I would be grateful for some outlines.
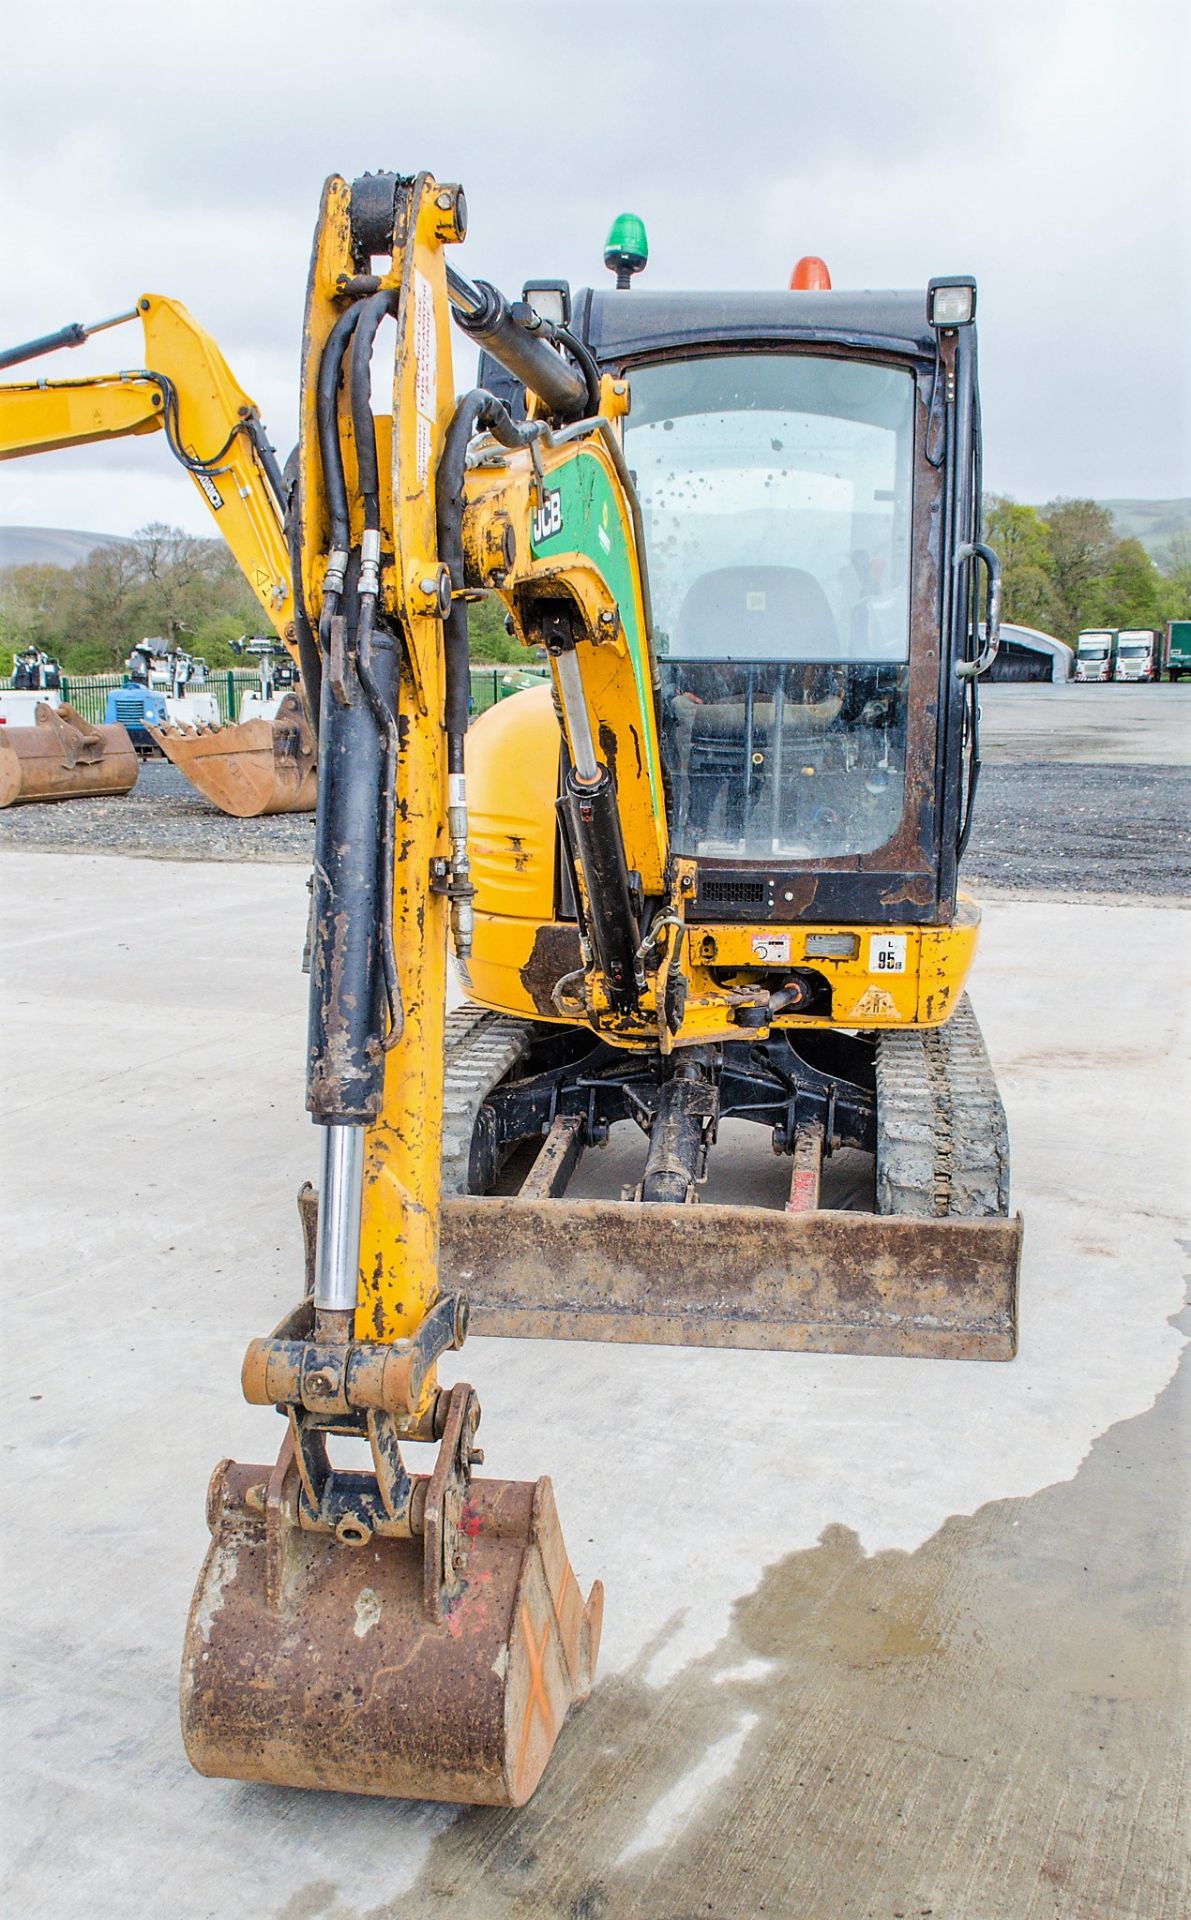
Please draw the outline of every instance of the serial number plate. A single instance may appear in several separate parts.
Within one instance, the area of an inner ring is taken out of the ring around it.
[[[907,970],[907,935],[883,934],[870,937],[868,970],[870,974],[901,974]]]

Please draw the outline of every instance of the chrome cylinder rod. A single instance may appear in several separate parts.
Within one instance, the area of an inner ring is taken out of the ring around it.
[[[320,1195],[316,1249],[314,1298],[316,1309],[346,1312],[357,1308],[365,1128],[357,1125],[338,1124],[322,1127]]]
[[[574,770],[580,782],[590,785],[598,781],[601,773],[593,739],[580,666],[573,647],[554,655],[560,694],[570,740]]]

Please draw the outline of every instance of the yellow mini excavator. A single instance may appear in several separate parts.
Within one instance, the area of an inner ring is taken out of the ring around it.
[[[131,311],[89,326],[77,323],[0,353],[0,369],[18,365],[140,317],[146,351],[141,369],[70,380],[36,381],[0,386],[0,460],[164,430],[169,449],[189,473],[262,609],[281,639],[296,650],[289,558],[284,529],[285,484],[257,408],[236,380],[217,344],[178,301],[145,293]],[[221,727],[162,726],[147,729],[168,758],[222,811],[240,817],[314,809],[315,799],[314,734],[296,694],[271,723],[260,719]],[[89,728],[77,716],[57,725],[48,713],[35,741],[29,728],[11,740],[11,798],[18,801],[127,791],[133,781],[122,777],[128,744],[122,729]]]
[[[1002,1359],[1014,1353],[1020,1223],[1008,1217],[1005,1122],[963,986],[977,936],[977,907],[956,890],[978,767],[976,680],[997,647],[996,561],[981,543],[973,282],[953,276],[917,294],[838,293],[822,285],[770,294],[630,293],[646,248],[638,222],[619,222],[606,255],[619,287],[571,299],[561,282],[540,283],[513,304],[445,263],[466,225],[462,190],[424,175],[378,174],[324,188],[305,313],[298,482],[291,516],[296,628],[320,734],[306,1104],[322,1135],[320,1193],[306,1192],[307,1292],[243,1363],[246,1398],[285,1414],[286,1437],[274,1465],[220,1464],[208,1498],[212,1540],[190,1613],[181,1690],[186,1749],[204,1773],[352,1791],[510,1805],[533,1793],[568,1708],[592,1685],[602,1594],[579,1592],[548,1487],[477,1477],[475,1392],[437,1387],[436,1361],[474,1326],[489,1332]],[[549,656],[552,685],[511,698],[468,732],[467,603],[486,591],[502,597],[512,632]],[[696,1203],[723,1121],[758,1122],[790,1168],[786,1201],[770,1207]],[[638,1173],[621,1200],[566,1197],[579,1157],[624,1122],[641,1137]],[[873,1169],[867,1207],[830,1208],[824,1166],[847,1148]],[[455,399],[451,316],[481,350],[480,387]],[[372,411],[374,343],[395,322],[392,414]],[[469,1000],[443,1025],[449,937]],[[335,1458],[345,1437],[368,1442],[366,1470]],[[410,1471],[407,1442],[437,1446],[430,1473]]]

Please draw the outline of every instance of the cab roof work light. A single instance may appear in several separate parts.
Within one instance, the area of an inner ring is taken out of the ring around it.
[[[547,280],[525,281],[522,290],[522,299],[530,305],[541,318],[555,326],[569,327],[571,316],[571,295],[569,283],[565,280]]]
[[[943,330],[971,324],[975,317],[976,303],[976,283],[973,276],[956,276],[930,279],[927,291],[927,312],[929,324],[934,328]]]
[[[605,245],[603,258],[605,266],[616,274],[617,290],[627,290],[631,283],[631,277],[646,266],[649,251],[645,225],[640,217],[630,212],[622,212],[613,221]]]

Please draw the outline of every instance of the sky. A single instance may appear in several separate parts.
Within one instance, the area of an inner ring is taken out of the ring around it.
[[[453,262],[515,294],[527,276],[603,284],[602,243],[613,215],[630,207],[648,224],[651,287],[783,287],[798,255],[822,254],[838,287],[922,287],[933,274],[977,275],[987,486],[1021,500],[1191,495],[1191,216],[1185,100],[1191,61],[1191,9],[1179,0],[745,0],[576,4],[293,0],[206,0],[202,7],[134,0],[9,10],[0,109],[0,341],[11,342],[129,308],[142,290],[178,297],[215,336],[285,457],[295,437],[298,352],[309,244],[325,175],[425,169],[466,186],[470,235]],[[0,468],[0,522],[126,533],[152,519],[211,532],[201,498],[158,436],[12,461]],[[25,371],[58,379],[142,363],[137,323]]]

